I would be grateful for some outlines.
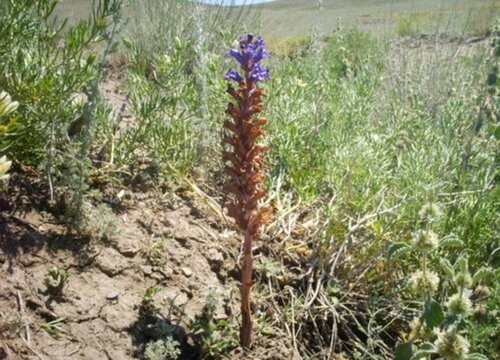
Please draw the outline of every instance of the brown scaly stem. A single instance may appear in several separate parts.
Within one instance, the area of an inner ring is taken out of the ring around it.
[[[250,292],[253,284],[251,279],[252,275],[252,265],[253,261],[252,254],[252,237],[248,230],[245,234],[244,244],[243,248],[244,256],[242,274],[241,301],[241,305],[242,325],[240,331],[240,341],[243,347],[249,347],[251,344],[251,340],[253,324],[251,314]]]
[[[224,143],[233,146],[233,152],[224,152],[223,157],[230,165],[225,168],[230,180],[226,187],[226,192],[232,195],[230,200],[226,204],[230,216],[234,218],[241,229],[245,231],[243,250],[243,264],[241,278],[242,283],[241,292],[241,302],[242,324],[240,331],[240,341],[242,346],[247,348],[251,346],[252,324],[250,294],[252,286],[252,245],[258,234],[258,229],[267,219],[269,212],[268,207],[258,207],[258,201],[267,193],[260,187],[264,178],[263,165],[261,154],[268,148],[255,144],[255,140],[264,133],[262,127],[266,122],[264,118],[253,119],[252,116],[262,108],[261,97],[264,91],[256,88],[248,89],[246,82],[242,82],[238,91],[231,88],[227,91],[236,99],[238,105],[229,104],[227,113],[233,118],[233,122],[226,121],[224,127],[233,133],[224,138]]]
[[[252,323],[250,294],[252,286],[252,242],[257,239],[260,226],[266,222],[270,213],[270,208],[266,206],[259,206],[258,202],[267,194],[262,185],[265,175],[262,157],[267,148],[257,144],[257,139],[265,134],[263,127],[268,121],[264,118],[260,118],[256,116],[263,109],[262,98],[265,92],[257,86],[257,82],[268,79],[268,72],[257,64],[267,54],[263,48],[263,42],[260,38],[253,42],[253,36],[249,35],[240,39],[241,54],[234,47],[229,55],[234,57],[240,63],[243,75],[231,70],[226,74],[226,78],[238,82],[238,90],[229,85],[227,92],[235,100],[228,104],[226,112],[233,120],[224,122],[224,127],[228,133],[223,140],[223,144],[228,145],[231,150],[223,152],[223,159],[227,165],[225,171],[229,178],[224,191],[228,196],[228,200],[225,205],[230,216],[234,218],[240,229],[244,231],[243,262],[241,277],[241,305],[242,323],[240,331],[240,342],[243,347],[249,348],[252,340]]]

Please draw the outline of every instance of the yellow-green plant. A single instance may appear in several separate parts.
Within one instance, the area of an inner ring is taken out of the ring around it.
[[[9,178],[9,176],[8,172],[11,166],[11,161],[8,161],[6,157],[7,156],[4,156],[0,157],[0,180],[5,180]]]
[[[63,291],[66,284],[69,276],[68,272],[64,269],[59,267],[52,267],[48,269],[47,274],[45,280],[45,285],[47,286],[47,290],[51,296],[60,297],[63,295]]]
[[[0,91],[0,135],[5,132],[8,128],[13,122],[9,116],[18,108],[19,104],[17,101],[12,101],[10,95],[4,91]],[[2,156],[0,159],[0,180],[5,180],[9,178],[8,172],[11,166],[11,161],[7,160],[6,156]]]
[[[0,119],[4,118],[10,114],[18,108],[19,104],[17,101],[12,101],[12,100],[9,94],[4,91],[0,91]]]

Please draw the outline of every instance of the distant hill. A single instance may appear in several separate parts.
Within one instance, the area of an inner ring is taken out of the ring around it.
[[[500,16],[500,1],[490,0],[321,0],[280,0],[254,6],[260,10],[263,17],[264,32],[278,37],[308,34],[315,25],[321,33],[330,34],[337,28],[339,18],[343,27],[359,27],[366,30],[387,33],[395,32],[400,21],[409,22],[414,31],[429,32],[439,31],[456,33],[480,31],[486,26],[494,21],[496,17]]]

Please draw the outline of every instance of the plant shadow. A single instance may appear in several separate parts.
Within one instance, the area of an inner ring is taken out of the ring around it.
[[[184,312],[172,303],[171,301],[166,315],[163,315],[159,309],[153,304],[152,299],[146,300],[144,298],[138,307],[138,316],[136,322],[130,326],[127,331],[132,337],[132,342],[135,347],[133,357],[144,359],[144,354],[146,346],[149,342],[160,340],[168,336],[175,340],[179,345],[180,354],[176,359],[183,360],[192,360],[201,358],[201,351],[200,347],[190,341],[190,338],[185,329],[181,324],[181,320],[178,315]]]

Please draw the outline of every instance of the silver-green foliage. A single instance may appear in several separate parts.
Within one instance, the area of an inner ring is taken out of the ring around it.
[[[149,342],[146,346],[144,355],[147,360],[177,360],[181,353],[179,346],[179,343],[170,336],[164,338],[156,341]]]
[[[134,163],[146,163],[154,173],[169,177],[184,176],[196,166],[214,166],[219,155],[220,128],[226,100],[224,96],[226,85],[222,77],[224,69],[223,54],[236,37],[237,30],[244,26],[244,19],[250,19],[244,6],[241,11],[221,6],[208,6],[182,1],[147,1],[131,1],[130,11],[136,15],[131,18],[125,33],[123,50],[129,66],[126,76],[129,87],[130,110],[137,122],[120,130],[116,143],[116,166],[122,168]]]

